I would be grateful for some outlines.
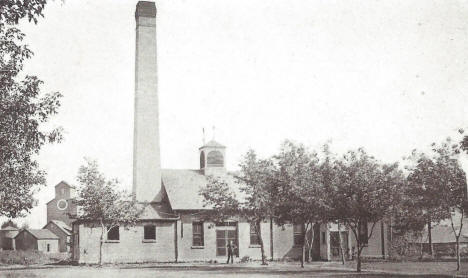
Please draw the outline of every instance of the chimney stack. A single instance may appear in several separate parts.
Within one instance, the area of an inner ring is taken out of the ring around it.
[[[136,45],[135,68],[135,85],[134,130],[133,171],[133,192],[136,196],[137,200],[143,202],[151,202],[156,196],[160,189],[161,185],[160,149],[159,142],[159,115],[157,85],[156,28],[156,7],[154,2],[139,1],[136,7],[135,17],[136,19]]]

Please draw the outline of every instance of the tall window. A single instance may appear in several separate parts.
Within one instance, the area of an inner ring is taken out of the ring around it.
[[[144,228],[144,240],[156,240],[156,226],[154,225],[145,225]]]
[[[294,245],[298,246],[302,246],[303,245],[304,237],[304,225],[302,224],[295,224],[293,225],[294,241]]]
[[[260,245],[260,237],[257,235],[256,228],[258,224],[259,233],[260,231],[261,233],[260,226],[261,228],[260,223],[251,223],[250,226],[250,245]]]
[[[115,226],[110,228],[108,226],[107,236],[107,240],[119,240],[120,236],[119,235],[119,226]]]
[[[204,246],[204,237],[203,222],[193,222],[192,225],[192,234],[193,240],[192,245],[195,246]]]
[[[368,224],[367,220],[364,220],[360,222],[359,231],[359,235],[361,244],[367,245],[368,243]]]
[[[207,162],[208,166],[223,167],[224,165],[224,161],[223,154],[219,151],[210,151],[207,156]]]

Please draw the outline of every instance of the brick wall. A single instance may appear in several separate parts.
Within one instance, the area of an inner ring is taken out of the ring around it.
[[[43,252],[46,253],[58,253],[59,251],[58,240],[48,239],[45,239],[41,240],[37,240],[37,246],[38,250]],[[49,245],[49,250],[48,252],[47,245]]]
[[[127,228],[119,227],[120,239],[118,242],[105,242],[103,245],[103,254],[102,259],[104,263],[121,263],[144,262],[171,262],[175,261],[174,228],[174,222],[156,222],[156,242],[143,242],[144,230],[142,222],[136,226]],[[78,249],[75,251],[80,253],[73,256],[76,258],[78,254],[78,263],[98,263],[99,259],[99,246],[101,231],[101,227],[92,227],[91,225],[79,224],[77,227],[79,234]]]
[[[302,251],[300,247],[294,246],[294,241],[293,224],[287,224],[280,226],[275,224],[273,229],[274,247],[274,259],[299,259],[302,255]]]
[[[382,257],[382,243],[381,230],[381,226],[380,222],[375,224],[372,235],[368,240],[368,244],[363,250],[361,255],[364,257]],[[384,250],[386,255],[388,255],[389,246],[388,235],[388,231],[386,223],[384,226]],[[350,230],[350,238],[351,246],[354,246],[357,253],[357,245],[356,240],[354,235]],[[368,231],[370,234],[372,223],[368,223]]]

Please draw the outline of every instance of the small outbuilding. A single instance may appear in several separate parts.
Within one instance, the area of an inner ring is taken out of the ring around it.
[[[15,239],[14,241],[15,236],[19,233],[19,229],[12,226],[8,226],[3,229],[0,230],[0,249],[5,250],[15,250]]]
[[[59,253],[59,237],[47,229],[23,229],[16,235],[15,240],[16,250],[36,250],[41,251],[45,253]]]
[[[70,227],[63,222],[58,220],[51,220],[42,228],[50,231],[59,237],[59,251],[62,252],[69,252],[70,250],[72,230],[71,227]]]

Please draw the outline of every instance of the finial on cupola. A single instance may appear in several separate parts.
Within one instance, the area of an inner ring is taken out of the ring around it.
[[[204,146],[206,142],[205,133],[205,129],[203,126],[202,131],[202,140]]]

